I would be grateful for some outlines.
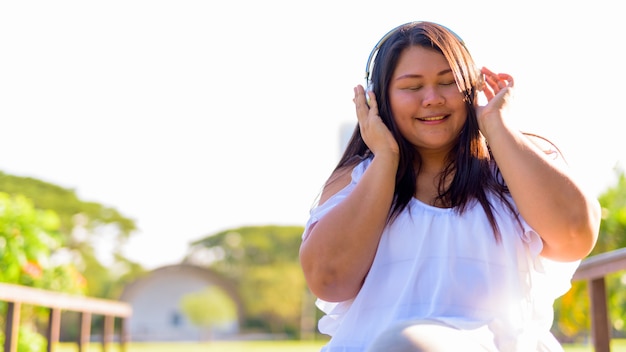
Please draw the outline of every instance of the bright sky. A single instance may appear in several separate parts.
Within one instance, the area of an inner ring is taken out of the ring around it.
[[[614,167],[626,161],[626,139],[623,134],[626,58],[623,44],[626,27],[620,2],[606,0],[586,1],[528,1],[516,3],[500,1],[400,1],[338,0],[298,1],[115,0],[109,1],[4,1],[0,3],[0,118],[2,122],[0,170],[11,174],[34,177],[76,190],[81,199],[103,203],[136,220],[140,229],[126,248],[126,255],[149,268],[179,262],[190,242],[222,230],[248,225],[303,225],[320,187],[338,159],[340,126],[355,122],[351,88],[362,83],[367,55],[381,36],[396,25],[413,20],[432,20],[450,27],[463,38],[479,64],[514,76],[517,89],[511,118],[520,128],[547,136],[559,145],[584,186],[597,196],[614,182]]]

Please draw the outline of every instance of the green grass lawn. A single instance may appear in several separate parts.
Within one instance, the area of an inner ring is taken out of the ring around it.
[[[194,343],[132,343],[127,347],[127,352],[207,352],[216,351],[223,352],[244,352],[248,351],[263,352],[318,352],[324,342],[274,341],[218,341],[214,342]],[[593,352],[593,347],[589,345],[564,345],[565,352]],[[614,339],[612,342],[612,352],[626,352],[626,339]],[[61,344],[57,347],[56,352],[76,352],[77,348],[75,344]],[[98,352],[102,351],[101,345],[97,343],[92,343],[88,351],[91,352]],[[111,352],[119,352],[118,346],[114,344],[109,350]]]
[[[593,346],[589,345],[573,345],[563,344],[565,352],[594,352]],[[626,339],[612,339],[611,344],[611,352],[626,352]]]
[[[126,352],[209,352],[213,351],[218,352],[243,352],[247,351],[264,352],[318,352],[325,342],[274,341],[217,341],[215,342],[191,343],[130,343]],[[75,352],[78,350],[75,344],[59,344],[55,351],[58,352]],[[100,344],[96,343],[91,343],[87,352],[101,352],[102,348]],[[119,352],[119,347],[114,343],[109,350],[111,352]]]

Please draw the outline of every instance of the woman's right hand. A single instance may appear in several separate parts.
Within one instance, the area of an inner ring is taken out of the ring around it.
[[[377,103],[375,94],[371,91],[365,92],[363,86],[359,85],[354,88],[354,101],[362,139],[375,156],[380,154],[391,153],[395,155],[399,155],[399,146],[393,135],[383,122],[379,115]],[[366,95],[367,93],[370,101],[368,106]]]

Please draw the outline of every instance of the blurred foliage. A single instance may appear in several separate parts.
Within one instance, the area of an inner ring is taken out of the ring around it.
[[[33,178],[16,176],[0,172],[0,191],[11,194],[20,194],[32,200],[37,209],[52,209],[58,214],[60,221],[60,231],[65,234],[70,235],[75,226],[75,215],[82,214],[87,218],[85,227],[92,231],[103,225],[115,225],[119,237],[128,237],[136,228],[134,221],[120,214],[116,209],[94,202],[83,201],[77,197],[75,191]]]
[[[0,282],[15,284],[75,294],[84,294],[86,287],[85,279],[79,272],[74,265],[59,257],[63,255],[59,250],[64,247],[64,238],[59,231],[60,220],[54,211],[35,208],[32,201],[21,195],[12,196],[6,193],[0,193]],[[19,328],[18,351],[25,352],[33,352],[44,351],[46,347],[45,339],[36,330],[38,322],[45,321],[47,311],[41,308],[25,305],[20,311],[23,324]],[[8,305],[3,302],[0,306],[0,316],[4,317]],[[0,321],[0,325],[4,325],[4,321]]]
[[[0,172],[0,282],[10,283],[75,294],[85,294],[97,297],[117,299],[125,285],[145,270],[141,266],[126,259],[120,253],[121,248],[136,228],[134,221],[121,215],[117,210],[94,202],[87,202],[79,199],[74,191],[32,178],[15,176]],[[36,346],[36,329],[46,323],[46,309],[39,307],[23,306],[19,340],[20,346]],[[94,245],[100,235],[114,240],[112,263],[100,263]],[[94,329],[101,329],[102,317],[98,316],[93,319]],[[37,351],[26,347],[21,347],[20,351]],[[0,303],[0,311],[6,310],[6,304]],[[64,330],[60,334],[65,337],[68,333]]]
[[[181,298],[180,307],[182,311],[192,324],[199,327],[213,328],[237,320],[237,307],[230,297],[222,290],[216,286],[210,286],[199,292],[194,292],[186,295]]]
[[[602,221],[598,241],[591,255],[626,247],[626,176],[620,171],[617,176],[617,181],[615,186],[611,187],[598,198],[602,208]]]
[[[32,327],[28,326],[24,326],[20,328],[18,333],[17,352],[43,352],[47,351],[47,341],[44,336],[35,331]],[[3,334],[0,332],[0,346],[4,346],[5,339]]]
[[[597,243],[590,256],[626,247],[626,177],[623,171],[616,169],[616,182],[614,186],[610,187],[597,198],[602,208],[602,219]],[[591,318],[588,285],[586,281],[574,281],[571,290],[555,302],[555,322],[553,328],[554,334],[562,341],[571,341],[578,342],[586,340],[590,335]],[[612,337],[626,337],[624,330],[626,313],[626,297],[624,293],[626,288],[626,274],[623,270],[607,276],[605,280],[607,292],[607,301],[610,322],[613,328]]]
[[[136,229],[135,221],[119,213],[116,209],[94,202],[83,201],[76,195],[75,191],[33,178],[16,176],[0,172],[0,191],[10,195],[23,197],[31,202],[35,209],[55,214],[56,238],[61,244],[51,248],[51,255],[72,265],[82,273],[83,281],[86,285],[86,294],[96,297],[117,299],[122,290],[124,284],[131,279],[125,279],[143,271],[139,265],[128,260],[121,255],[121,250],[126,241]],[[113,240],[112,263],[102,263],[96,254],[94,244],[100,236],[110,236]],[[20,284],[29,285],[26,281]]]
[[[298,256],[303,226],[249,226],[220,232],[192,243],[186,260],[193,264],[207,266],[237,283],[239,294],[246,309],[243,330],[257,330],[276,334],[285,333],[294,337],[298,335],[306,286],[299,262]]]
[[[0,282],[10,283],[58,291],[81,294],[85,293],[86,281],[73,264],[65,261],[57,250],[61,249],[64,244],[64,237],[58,232],[59,224],[58,218],[54,211],[36,209],[30,200],[21,195],[11,196],[5,193],[0,193]]]

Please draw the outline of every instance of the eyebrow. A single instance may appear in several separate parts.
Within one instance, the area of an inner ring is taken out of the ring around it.
[[[398,80],[410,78],[423,78],[423,75],[415,74],[404,74],[406,75],[402,75],[396,78],[396,80]],[[452,72],[452,70],[450,69],[446,69],[437,73],[437,76],[442,76]]]

